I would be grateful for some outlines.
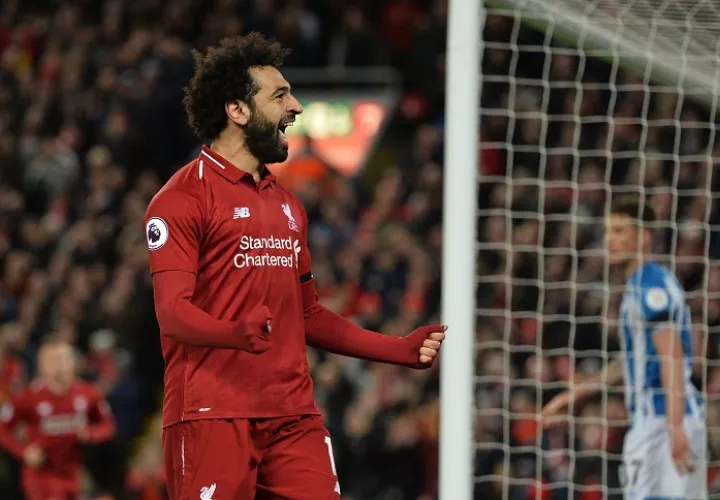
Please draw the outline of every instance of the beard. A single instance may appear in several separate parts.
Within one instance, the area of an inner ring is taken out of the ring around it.
[[[246,142],[248,149],[262,164],[282,163],[288,158],[288,145],[283,133],[281,140],[281,129],[284,131],[282,124],[287,122],[286,118],[279,123],[274,123],[268,119],[256,109],[252,109],[252,114],[250,119],[245,127]]]

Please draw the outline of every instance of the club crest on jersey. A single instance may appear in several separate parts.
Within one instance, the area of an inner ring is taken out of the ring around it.
[[[149,219],[146,225],[146,236],[149,250],[156,250],[162,247],[167,241],[169,232],[168,227],[164,220],[158,217],[154,217]]]
[[[667,308],[669,304],[669,299],[668,294],[663,288],[657,287],[652,287],[647,291],[646,298],[646,303],[649,308],[654,311],[661,311]]]
[[[52,412],[52,406],[49,402],[45,401],[39,402],[36,408],[37,413],[42,417],[48,417]]]
[[[14,406],[10,403],[5,403],[0,410],[0,422],[6,423],[12,420],[14,413]]]
[[[83,396],[76,396],[73,401],[73,406],[75,411],[78,412],[83,412],[87,410],[88,404],[87,399]]]
[[[200,499],[203,500],[213,500],[213,498],[216,488],[216,483],[212,483],[211,485],[206,487],[202,487],[200,491]]]
[[[281,206],[284,213],[288,219],[288,225],[291,230],[298,232],[299,230],[298,226],[295,219],[293,215],[289,204],[282,204]]]

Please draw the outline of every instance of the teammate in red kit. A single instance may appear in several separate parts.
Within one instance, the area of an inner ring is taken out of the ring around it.
[[[145,216],[157,315],[166,365],[163,442],[170,500],[191,498],[249,500],[256,499],[328,500],[340,498],[330,439],[315,404],[306,353],[306,345],[349,356],[419,368],[431,366],[445,337],[443,325],[422,326],[403,339],[365,330],[318,304],[307,245],[308,221],[302,203],[278,183],[265,165],[285,161],[289,150],[285,130],[303,110],[279,70],[287,50],[255,33],[226,41],[202,54],[196,52],[196,72],[186,92],[185,105],[191,125],[201,139],[210,143],[196,159],[178,171],[152,200]]]
[[[0,413],[0,445],[11,453],[23,463],[22,483],[23,491],[27,500],[76,500],[80,492],[80,472],[83,460],[82,445],[97,443],[110,439],[116,430],[110,410],[98,390],[91,385],[75,379],[75,355],[69,343],[55,337],[49,337],[42,345],[38,353],[38,365],[39,379],[22,391],[3,407]],[[27,439],[20,443],[15,436],[15,425],[25,423]]]

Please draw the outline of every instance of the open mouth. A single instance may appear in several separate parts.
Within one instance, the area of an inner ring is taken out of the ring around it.
[[[287,143],[286,129],[291,126],[293,125],[294,121],[289,121],[279,124],[278,129],[278,134],[283,143]]]

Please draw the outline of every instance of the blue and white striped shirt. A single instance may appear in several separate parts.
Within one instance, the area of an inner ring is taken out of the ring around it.
[[[628,280],[620,309],[620,332],[624,357],[625,401],[633,426],[640,420],[654,416],[666,416],[666,403],[661,377],[661,362],[656,351],[653,339],[653,334],[669,327],[676,331],[684,353],[685,389],[686,399],[685,414],[701,417],[702,399],[691,380],[691,364],[692,348],[690,312],[686,302],[685,293],[675,277],[668,269],[654,262],[647,262],[639,267]]]

